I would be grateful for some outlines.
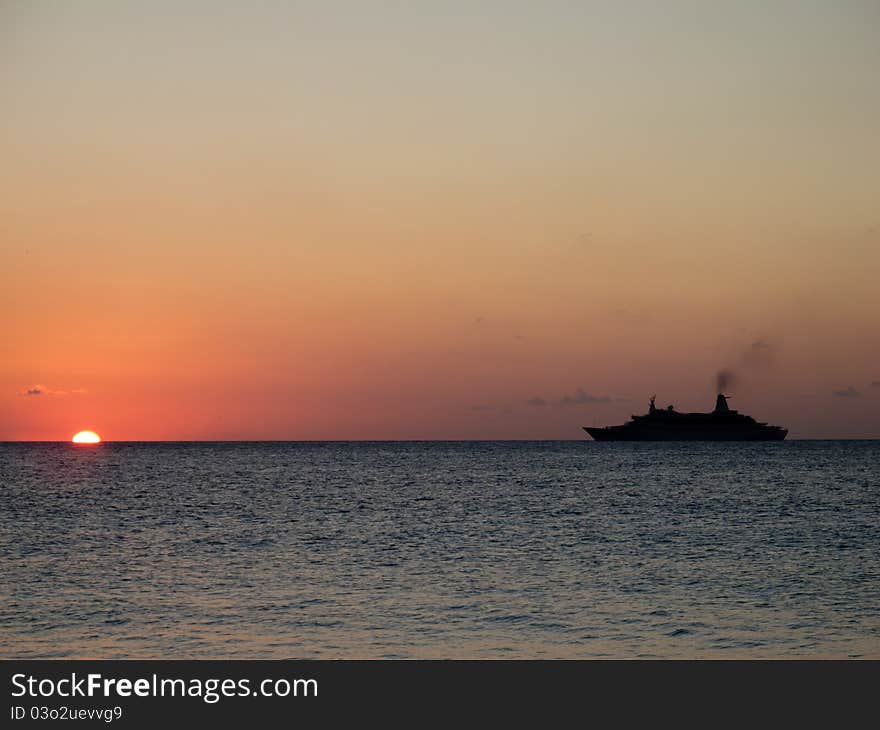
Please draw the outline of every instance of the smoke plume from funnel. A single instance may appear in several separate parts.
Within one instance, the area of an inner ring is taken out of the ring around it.
[[[736,377],[732,370],[725,369],[718,372],[716,376],[716,388],[717,392],[721,393],[733,387],[736,381]]]

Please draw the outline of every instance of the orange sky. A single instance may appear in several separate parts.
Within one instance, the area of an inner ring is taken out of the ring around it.
[[[0,8],[0,155],[0,304],[4,312],[0,360],[0,440],[65,439],[88,427],[110,440],[195,439],[581,438],[581,425],[615,423],[646,409],[648,395],[686,410],[710,410],[718,368],[737,370],[733,404],[756,417],[790,427],[792,437],[880,437],[880,137],[880,22],[871,4],[738,3],[724,11],[697,3],[645,4],[492,3],[328,4],[250,9],[236,3],[97,3],[61,7],[36,2]]]

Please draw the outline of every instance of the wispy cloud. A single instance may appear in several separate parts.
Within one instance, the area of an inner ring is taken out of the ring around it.
[[[71,394],[75,395],[86,394],[88,390],[81,388],[74,389],[69,391],[61,389],[54,389],[41,384],[36,384],[19,393],[25,397],[42,396],[63,396]]]
[[[610,403],[613,399],[609,396],[597,396],[586,393],[583,389],[579,388],[573,396],[565,395],[556,403],[561,406],[567,406],[587,404]]]
[[[832,392],[832,397],[843,398],[861,398],[862,394],[851,385],[846,388],[841,390],[837,390]]]
[[[535,407],[544,407],[550,405],[558,407],[562,407],[582,405],[610,403],[621,399],[616,399],[606,395],[592,395],[586,392],[580,387],[573,395],[565,394],[560,398],[556,400],[549,401],[541,397],[536,396],[526,401],[527,405]]]
[[[777,348],[771,344],[762,339],[757,339],[742,351],[741,358],[743,364],[749,366],[757,367],[770,365],[774,359]]]

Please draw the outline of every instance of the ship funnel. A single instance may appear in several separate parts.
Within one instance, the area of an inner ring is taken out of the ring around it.
[[[725,413],[730,411],[727,402],[725,395],[719,393],[716,400],[715,413]]]

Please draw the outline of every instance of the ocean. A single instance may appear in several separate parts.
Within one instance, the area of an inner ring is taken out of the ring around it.
[[[605,443],[567,442],[422,442],[112,443],[91,447],[57,443],[0,443],[0,657],[9,658],[880,658],[880,441],[791,441],[772,443]]]

